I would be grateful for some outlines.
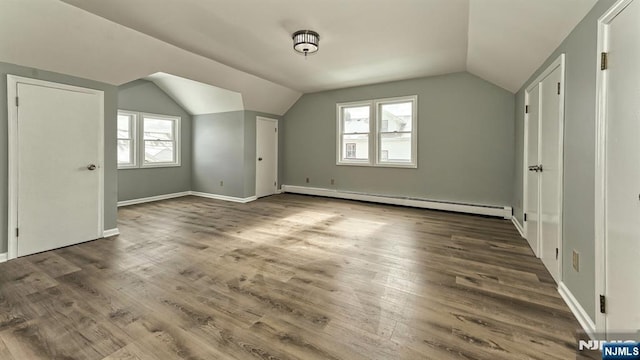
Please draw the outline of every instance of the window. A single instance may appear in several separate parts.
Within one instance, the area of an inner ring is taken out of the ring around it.
[[[137,117],[137,113],[122,111],[118,111],[117,122],[117,160],[118,168],[131,168],[137,166],[136,155],[136,139]]]
[[[118,145],[118,168],[122,169],[142,167],[167,167],[180,165],[179,141],[180,137],[180,117],[132,112],[120,110],[118,114],[118,133],[117,137]]]
[[[142,114],[142,152],[144,156],[142,163],[142,167],[173,166],[180,165],[178,154],[178,138],[180,118],[162,115]]]
[[[351,165],[393,167],[417,167],[417,96],[373,100],[351,103],[345,103],[337,104],[338,138],[337,165]]]

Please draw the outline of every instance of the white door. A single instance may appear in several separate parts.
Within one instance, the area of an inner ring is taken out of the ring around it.
[[[15,113],[16,121],[13,131],[17,136],[12,150],[13,173],[14,205],[11,210],[17,212],[15,219],[17,247],[17,256],[23,256],[102,237],[102,146],[103,92],[20,78],[15,78],[8,85],[14,88],[18,99]]]
[[[278,151],[278,124],[277,120],[260,117],[256,118],[256,152],[257,156],[256,163],[256,197],[262,197],[271,195],[276,193],[277,187]]]
[[[528,110],[526,128],[527,133],[526,146],[526,160],[525,165],[527,166],[526,179],[526,189],[525,214],[526,237],[534,253],[539,257],[539,247],[538,240],[539,226],[538,221],[539,217],[538,213],[539,209],[539,177],[536,169],[540,163],[538,156],[539,108],[539,104],[540,98],[539,93],[540,87],[537,85],[527,93],[528,101]]]
[[[559,257],[561,233],[560,223],[561,211],[561,175],[562,171],[560,158],[561,154],[560,139],[562,128],[562,122],[560,100],[561,68],[557,67],[541,82],[540,101],[540,127],[539,148],[540,162],[542,169],[538,174],[540,183],[539,214],[540,231],[539,235],[540,247],[540,258],[555,280],[559,283],[559,275],[561,270],[559,266]]]
[[[525,226],[527,239],[534,252],[541,260],[556,282],[560,282],[561,267],[562,221],[562,171],[563,117],[564,97],[562,93],[562,81],[564,74],[564,54],[557,59],[527,89],[526,97],[529,111],[526,118],[525,163],[526,168],[524,205],[525,211]]]
[[[612,20],[608,28],[608,67],[606,74],[605,157],[605,279],[606,305],[606,333],[638,331],[640,327],[640,281],[637,277],[640,273],[640,11],[640,1],[635,0]]]

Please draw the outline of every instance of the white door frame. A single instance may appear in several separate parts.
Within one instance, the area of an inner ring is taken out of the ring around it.
[[[559,111],[559,157],[558,161],[559,175],[559,208],[560,210],[558,222],[559,229],[558,252],[558,283],[562,282],[563,244],[564,233],[563,220],[563,188],[564,166],[563,162],[564,154],[564,123],[565,101],[565,54],[563,53],[553,62],[533,81],[528,85],[525,91],[525,105],[529,106],[529,93],[545,79],[550,74],[559,67],[561,72]],[[528,173],[528,130],[529,114],[525,112],[523,150],[523,212],[526,211],[528,203],[527,189],[528,183],[527,177]],[[540,256],[542,243],[538,240],[537,245],[537,249],[532,249],[538,258]],[[526,239],[528,225],[526,221],[523,221],[523,231]],[[538,128],[540,131],[541,125],[541,121],[539,121]],[[537,226],[541,226],[540,219]],[[539,139],[541,135],[539,131]]]
[[[528,198],[528,157],[529,159],[528,151],[529,139],[528,141],[529,132],[528,125],[530,120],[529,116],[529,112],[527,112],[527,107],[530,106],[530,93],[535,87],[535,85],[539,85],[539,79],[536,79],[525,91],[525,109],[523,109],[524,113],[524,128],[523,151],[523,203],[522,201],[523,214],[526,213],[529,199]],[[522,226],[523,230],[524,238],[528,240],[528,223],[523,217],[523,222]],[[540,245],[537,241],[537,247],[533,250],[536,257],[539,257],[540,249]],[[538,135],[540,128],[540,121],[538,124]]]
[[[275,139],[275,147],[276,153],[275,162],[276,188],[275,193],[279,193],[277,187],[279,184],[278,161],[279,153],[279,145],[278,141],[279,135],[279,123],[278,119],[269,118],[260,116],[256,116],[256,152],[257,150],[258,135],[257,132],[257,121],[267,121],[275,123],[277,135]],[[256,178],[254,190],[255,196],[259,195],[257,193],[258,182],[257,169],[258,164],[256,160],[256,166],[255,164],[256,172]]]
[[[600,294],[606,296],[606,222],[605,211],[606,189],[606,129],[607,91],[606,87],[608,73],[600,69],[601,54],[609,50],[608,37],[608,28],[613,19],[625,9],[634,0],[619,0],[606,12],[598,19],[596,85],[596,122],[595,181],[594,227],[595,243],[595,295],[596,311],[595,318],[596,332],[606,332],[606,314],[601,314],[598,308]]]
[[[20,83],[51,88],[78,92],[97,95],[99,96],[100,116],[99,121],[98,138],[99,136],[97,168],[99,178],[98,201],[98,225],[97,234],[102,235],[104,226],[103,202],[104,194],[104,92],[99,90],[85,88],[52,82],[17,76],[8,74],[7,79],[8,130],[8,260],[17,258],[18,240],[16,234],[16,230],[18,222],[18,187],[19,183],[18,172],[18,107],[16,103],[17,93],[17,85]]]

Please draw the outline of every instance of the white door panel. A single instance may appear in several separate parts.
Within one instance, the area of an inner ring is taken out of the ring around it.
[[[527,189],[524,190],[527,192],[527,198],[525,211],[526,215],[526,230],[527,239],[536,256],[540,257],[539,250],[539,241],[538,237],[539,227],[538,222],[539,200],[539,177],[537,172],[531,171],[527,171]],[[539,127],[539,107],[540,103],[539,90],[539,86],[535,86],[529,93],[529,109],[527,125],[527,162],[524,166],[536,166],[540,164],[538,156],[538,149],[539,141],[538,137]]]
[[[527,89],[526,97],[529,108],[526,126],[526,173],[526,194],[524,204],[526,219],[525,224],[527,239],[534,252],[541,260],[557,283],[561,280],[560,258],[562,245],[562,176],[563,112],[564,100],[561,87],[564,74],[564,54],[557,59]]]
[[[540,258],[556,281],[559,281],[558,258],[555,253],[560,246],[560,217],[561,191],[560,147],[561,121],[559,85],[561,81],[561,68],[557,67],[541,82],[541,94],[540,139],[539,146],[540,162],[543,167],[543,171],[539,173],[540,191]]]
[[[17,255],[22,256],[69,245],[101,237],[101,197],[100,186],[101,172],[101,140],[102,97],[96,94],[23,83],[18,83],[16,91],[20,101],[18,109],[17,172],[17,223],[19,230]],[[97,167],[93,172],[87,168],[92,163]]]
[[[605,158],[606,163],[605,178],[605,282],[607,301],[606,328],[609,334],[624,331],[638,331],[640,327],[640,283],[637,278],[640,271],[640,99],[640,1],[635,0],[616,17],[609,24],[608,49],[609,56],[606,87],[607,87]]]
[[[277,189],[277,180],[278,136],[277,132],[278,128],[277,120],[258,117],[256,120],[256,151],[257,155],[256,164],[256,197],[262,197],[275,194]]]

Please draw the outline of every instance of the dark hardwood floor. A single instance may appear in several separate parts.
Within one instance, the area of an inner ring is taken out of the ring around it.
[[[575,359],[577,322],[561,299],[553,280],[508,220],[286,194],[272,196],[245,205],[190,197],[119,208],[119,225],[121,235],[17,259],[0,265],[0,359],[468,359]]]

